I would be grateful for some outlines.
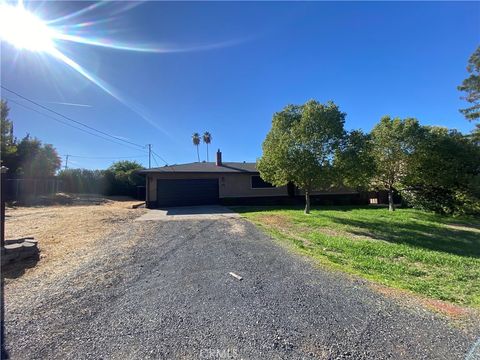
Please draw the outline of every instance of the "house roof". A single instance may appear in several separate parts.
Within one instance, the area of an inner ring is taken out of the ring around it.
[[[223,162],[221,166],[217,166],[215,162],[196,162],[194,163],[167,165],[165,166],[141,170],[137,173],[143,174],[154,173],[258,173],[256,167],[256,163],[236,162]]]

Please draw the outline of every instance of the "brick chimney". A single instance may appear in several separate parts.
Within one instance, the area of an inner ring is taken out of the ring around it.
[[[218,149],[216,155],[216,166],[222,166],[222,154],[220,150],[221,149]]]

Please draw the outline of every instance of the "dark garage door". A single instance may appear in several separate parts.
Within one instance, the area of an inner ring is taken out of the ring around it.
[[[204,205],[217,204],[219,200],[218,189],[218,179],[186,179],[164,180],[157,180],[157,201],[158,207],[179,206]]]

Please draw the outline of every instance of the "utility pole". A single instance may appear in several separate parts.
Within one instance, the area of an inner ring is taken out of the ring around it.
[[[68,167],[68,161],[69,155],[68,154],[64,156],[66,156],[65,167],[65,171]]]
[[[149,158],[149,170],[151,167],[151,144],[148,144]]]

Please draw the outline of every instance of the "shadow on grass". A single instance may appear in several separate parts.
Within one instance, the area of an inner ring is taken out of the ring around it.
[[[441,223],[436,224],[422,224],[414,221],[408,222],[390,222],[383,219],[356,219],[339,217],[329,214],[322,215],[328,218],[333,222],[355,228],[347,231],[353,234],[364,236],[389,242],[391,243],[404,244],[415,247],[453,254],[461,256],[476,257],[480,257],[480,236],[478,232],[443,227]],[[414,214],[424,219],[432,221],[432,217],[420,214]]]
[[[227,206],[237,213],[260,212],[277,211],[294,210],[298,210],[303,211],[305,207],[304,205],[264,205],[260,206]],[[366,209],[374,211],[377,210],[385,210],[386,206],[378,206],[372,207],[367,205],[363,206],[348,205],[328,206],[316,206],[311,206],[311,211],[320,211],[324,210],[345,212],[362,209]]]
[[[260,212],[279,211],[286,210],[299,210],[303,209],[303,207],[295,205],[296,206],[291,205],[291,206],[274,205],[268,206],[264,205],[266,206],[228,206],[230,209],[238,213],[243,214],[241,213]]]
[[[315,216],[319,216],[333,223],[348,227],[347,231],[352,234],[385,241],[390,243],[405,244],[409,246],[468,257],[480,258],[480,234],[478,230],[480,222],[474,219],[462,218],[455,218],[409,209],[405,209],[389,216],[384,207],[378,206],[316,206],[311,208]],[[260,212],[272,212],[290,210],[303,211],[303,206],[283,206],[250,206],[232,207],[233,210],[239,213]],[[369,210],[356,214],[347,214],[355,210]],[[310,226],[315,229],[314,217]],[[462,226],[459,228],[455,228],[456,223]]]

